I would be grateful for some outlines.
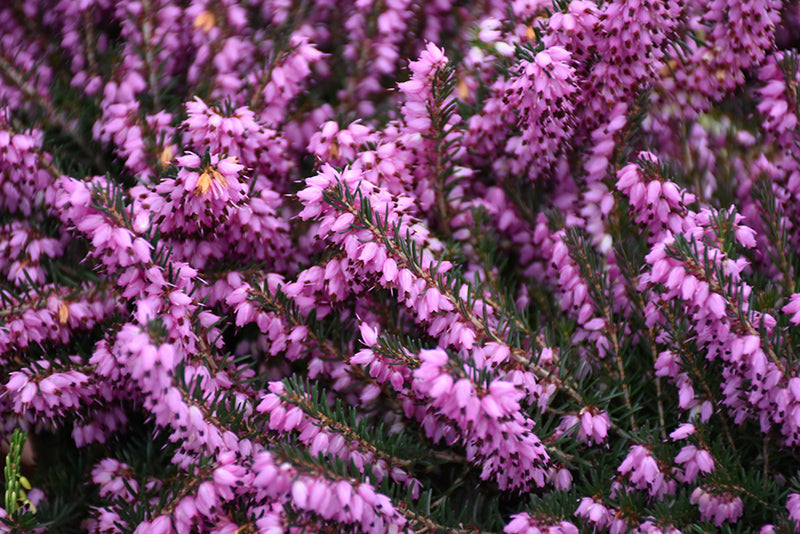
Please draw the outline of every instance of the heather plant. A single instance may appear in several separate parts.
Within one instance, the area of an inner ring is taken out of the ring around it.
[[[388,0],[6,0],[0,3],[0,431],[4,458],[0,532],[183,533],[425,532],[452,534],[800,532],[800,74],[800,6],[788,0],[487,0],[475,2]]]

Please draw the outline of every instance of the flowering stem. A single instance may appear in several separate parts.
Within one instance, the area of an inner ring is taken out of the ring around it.
[[[633,285],[634,277],[632,273],[631,265],[626,255],[618,249],[616,256],[619,261],[619,265],[623,273],[622,279],[626,285],[628,295],[632,303],[636,306],[639,316],[643,317],[645,314],[645,302],[646,292],[638,291]],[[661,378],[660,376],[655,376],[654,380],[656,388],[656,400],[659,419],[659,424],[662,440],[666,440],[667,436]],[[657,361],[658,355],[658,349],[655,341],[656,337],[654,329],[643,324],[639,329],[647,339],[647,343],[653,364]],[[621,236],[615,241],[622,242]]]
[[[685,349],[683,340],[673,339],[672,347],[681,357],[681,362],[690,369],[694,378],[699,381],[709,401],[713,401],[715,397],[709,385],[700,370],[695,364],[691,354]],[[722,423],[725,434],[732,451],[738,455],[734,441],[728,423],[728,419],[723,412],[719,412],[719,416]],[[668,318],[672,324],[672,332],[680,331],[678,325],[678,318],[672,314],[668,314]]]
[[[611,299],[607,294],[607,276],[602,271],[602,267],[590,257],[589,245],[575,229],[571,229],[566,232],[565,241],[568,245],[573,259],[579,267],[582,275],[588,282],[589,290],[592,295],[596,310],[602,314],[604,321],[603,331],[612,344],[612,356],[616,365],[617,379],[622,389],[625,406],[628,410],[631,427],[634,431],[638,428],[635,418],[627,379],[621,353],[617,326],[617,322],[613,316]]]
[[[705,269],[693,258],[685,255],[683,259],[690,271],[701,280],[705,280],[710,285],[710,290],[723,296],[725,301],[726,310],[729,318],[738,318],[740,328],[750,335],[757,336],[760,340],[769,358],[785,378],[787,373],[784,365],[777,356],[771,343],[760,335],[759,331],[750,321],[746,313],[741,312],[741,308],[737,306],[735,295],[730,295],[717,278],[713,276],[709,276]]]
[[[506,345],[506,340],[490,325],[477,316],[461,299],[457,297],[445,283],[441,276],[435,278],[410,257],[406,255],[402,247],[397,244],[394,235],[397,231],[396,226],[394,232],[388,230],[386,223],[379,225],[364,215],[363,209],[359,210],[345,193],[346,186],[340,182],[340,186],[334,189],[334,203],[342,210],[348,212],[357,218],[362,226],[370,231],[375,237],[375,242],[384,243],[391,254],[395,257],[400,258],[407,267],[417,276],[425,281],[428,287],[437,287],[441,293],[472,327],[480,338]],[[586,403],[569,376],[563,377],[556,376],[553,372],[533,363],[528,356],[527,352],[518,347],[510,346],[510,355],[519,364],[526,368],[545,381],[555,383],[576,400],[585,405]],[[492,302],[482,294],[475,296],[487,303]],[[531,337],[532,342],[538,337]],[[361,202],[368,202],[365,198]]]

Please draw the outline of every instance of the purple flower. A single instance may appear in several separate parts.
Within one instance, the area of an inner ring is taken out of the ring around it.
[[[712,520],[717,527],[726,522],[736,523],[743,511],[743,503],[740,497],[727,493],[715,493],[707,491],[704,487],[696,487],[692,493],[691,498],[691,502],[697,505],[700,511],[702,520]]]

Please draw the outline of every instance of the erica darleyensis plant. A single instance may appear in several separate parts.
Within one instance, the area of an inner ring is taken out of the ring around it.
[[[800,60],[800,7],[776,0],[529,0],[468,2],[387,0],[7,0],[0,3],[0,435],[4,459],[0,532],[188,533],[441,533],[452,534],[800,532]]]

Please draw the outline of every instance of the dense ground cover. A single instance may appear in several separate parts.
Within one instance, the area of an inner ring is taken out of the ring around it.
[[[186,533],[369,532],[515,533],[638,532],[795,532],[800,530],[800,381],[797,357],[800,346],[800,194],[799,67],[800,6],[776,0],[434,0],[4,0],[0,5],[0,431],[7,442],[1,532]]]

